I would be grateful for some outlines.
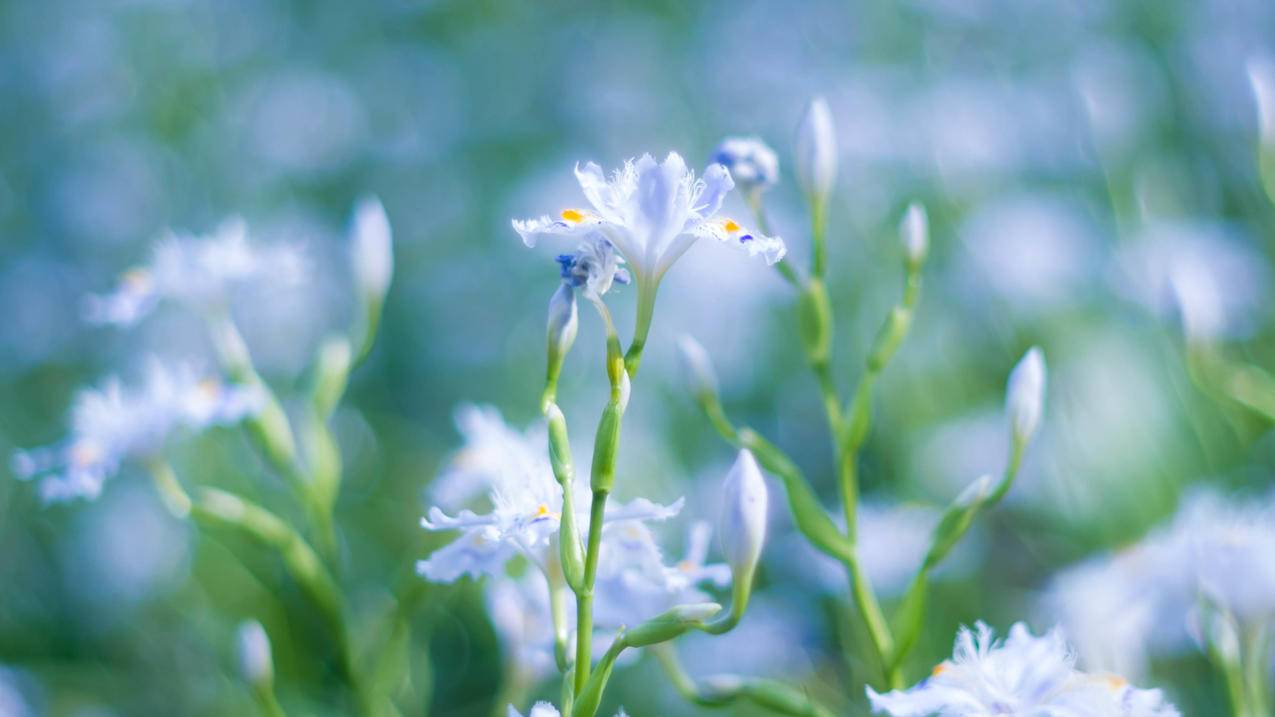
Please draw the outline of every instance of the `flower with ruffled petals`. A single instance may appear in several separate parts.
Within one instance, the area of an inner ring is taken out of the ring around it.
[[[254,388],[224,385],[216,379],[202,376],[187,366],[167,366],[156,360],[149,363],[144,384],[130,389],[117,378],[111,378],[98,388],[83,389],[76,397],[71,414],[71,436],[57,445],[17,453],[12,461],[15,474],[22,479],[40,478],[40,494],[46,502],[98,497],[106,479],[115,474],[127,459],[148,458],[158,453],[169,436],[181,429],[197,431],[212,425],[234,423],[261,408],[262,396]]]
[[[786,250],[781,238],[764,236],[746,229],[735,220],[718,215],[724,198],[735,185],[726,167],[712,163],[698,179],[677,153],[670,153],[661,164],[648,155],[629,161],[608,180],[600,166],[591,162],[575,171],[590,208],[566,208],[555,217],[513,221],[513,226],[528,246],[534,246],[540,237],[554,235],[577,237],[599,234],[607,239],[625,259],[639,283],[656,284],[672,264],[700,238],[710,238],[739,247],[772,263],[781,259]]]
[[[1033,636],[1023,623],[1014,624],[1006,641],[995,641],[990,627],[979,622],[973,630],[963,627],[956,640],[953,657],[937,666],[930,677],[911,689],[879,694],[869,687],[867,691],[874,711],[896,717],[969,717],[973,715],[999,715],[1027,717],[1178,717],[1177,709],[1165,701],[1158,690],[1138,690],[1119,677],[1084,673],[1075,669],[1075,658],[1057,628],[1042,637]]]

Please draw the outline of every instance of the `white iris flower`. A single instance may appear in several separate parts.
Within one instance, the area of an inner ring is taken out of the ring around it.
[[[105,481],[128,459],[152,457],[160,451],[169,436],[181,429],[197,432],[211,425],[234,423],[259,409],[263,398],[254,388],[223,385],[218,379],[205,377],[185,365],[167,366],[157,360],[149,362],[144,384],[135,388],[125,387],[118,378],[110,378],[101,387],[81,390],[74,402],[70,418],[71,436],[60,444],[15,454],[12,468],[20,479],[40,479],[40,493],[47,503],[81,498],[97,498]]]
[[[995,641],[990,627],[979,622],[973,630],[962,628],[956,640],[953,657],[937,666],[929,678],[909,690],[879,694],[867,688],[873,711],[898,717],[968,717],[974,715],[999,715],[1027,717],[1178,717],[1178,711],[1166,702],[1159,691],[1136,689],[1117,676],[1080,673],[1075,667],[1075,657],[1057,628],[1042,637],[1033,636],[1023,623],[1014,624],[1006,641]]]

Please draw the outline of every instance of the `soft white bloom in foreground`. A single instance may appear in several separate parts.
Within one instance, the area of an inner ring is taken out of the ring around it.
[[[560,713],[558,709],[548,702],[537,702],[532,708],[526,717],[560,717]],[[508,713],[507,717],[522,717],[521,713],[511,705],[508,707]],[[621,708],[615,717],[626,717],[625,711]]]
[[[692,525],[685,556],[673,566],[666,565],[662,553],[650,529],[641,522],[629,521],[614,524],[609,520],[604,529],[599,559],[599,569],[595,589],[595,623],[607,627],[634,626],[677,605],[707,602],[711,598],[698,588],[706,583],[721,589],[730,583],[730,572],[726,565],[706,563],[711,529],[705,522]]]
[[[547,434],[543,423],[537,422],[523,431],[518,431],[507,424],[496,407],[487,405],[462,404],[455,409],[454,422],[464,442],[462,448],[453,454],[442,471],[429,485],[428,492],[432,502],[446,510],[456,510],[475,498],[483,495],[505,474],[535,476],[552,471],[547,452]]]
[[[48,502],[97,497],[105,480],[114,474],[127,459],[151,457],[159,453],[168,437],[182,428],[196,432],[211,425],[234,423],[259,409],[262,397],[256,389],[226,385],[197,373],[187,366],[169,367],[156,360],[149,363],[144,383],[136,388],[126,388],[118,378],[111,378],[98,388],[83,389],[77,394],[71,413],[71,434],[62,444],[16,453],[12,462],[14,473],[21,479],[39,478],[41,496]]]
[[[201,237],[170,233],[154,246],[149,264],[126,272],[116,290],[111,294],[87,297],[86,318],[96,323],[130,326],[147,316],[161,301],[171,300],[202,311],[219,308],[227,304],[234,289],[249,282],[266,282],[272,285],[297,283],[304,274],[304,261],[299,249],[293,245],[255,246],[248,241],[246,226],[242,219],[233,218],[222,223],[212,234]]]
[[[465,509],[452,517],[435,505],[420,524],[430,531],[462,531],[457,539],[416,564],[418,574],[432,581],[451,582],[463,576],[503,575],[506,562],[520,553],[542,569],[546,567],[546,552],[559,529],[562,492],[549,464],[547,440],[542,437],[533,445],[503,424],[495,410],[462,409],[457,421],[472,421],[477,445],[468,446],[452,464],[470,459],[474,464],[462,466],[459,474],[450,470],[441,477],[455,490],[447,492],[468,497],[485,488],[488,494],[491,509],[481,514]],[[607,525],[638,521],[667,519],[680,511],[682,500],[666,507],[640,498],[625,504],[609,502],[605,518]],[[587,529],[589,500],[582,494],[576,504],[583,509],[579,522],[582,532]],[[471,432],[462,426],[469,439]]]
[[[1027,717],[1177,717],[1178,711],[1165,701],[1158,690],[1139,690],[1116,676],[1086,674],[1075,669],[1074,660],[1059,629],[1035,638],[1022,623],[1014,624],[1006,641],[996,642],[988,625],[978,623],[974,631],[963,627],[956,640],[953,657],[937,666],[931,676],[910,690],[879,694],[868,687],[868,695],[874,711],[898,717],[973,717],[999,715]]]
[[[900,224],[900,235],[907,260],[913,266],[918,265],[926,259],[929,247],[929,239],[928,216],[923,205],[913,201],[908,207]]]
[[[350,258],[356,289],[369,300],[379,302],[383,300],[391,282],[393,270],[392,229],[382,203],[376,197],[367,197],[359,202],[354,211],[351,230]]]
[[[723,502],[720,532],[723,552],[736,580],[748,579],[758,562],[765,537],[768,511],[768,493],[761,471],[752,453],[746,449],[740,451],[725,480],[723,488]]]
[[[1046,386],[1046,367],[1043,353],[1039,347],[1031,347],[1012,371],[1007,382],[1006,399],[1006,410],[1014,440],[1022,442],[1029,440],[1038,427],[1043,412]]]
[[[624,258],[639,284],[653,287],[676,260],[699,238],[707,237],[741,247],[751,255],[762,255],[769,264],[779,261],[786,251],[782,239],[753,233],[732,219],[717,215],[725,196],[735,186],[726,168],[718,164],[709,165],[702,178],[696,178],[678,153],[670,153],[661,164],[648,155],[627,162],[608,179],[601,168],[592,162],[576,169],[576,176],[592,209],[564,208],[555,219],[548,216],[511,222],[527,246],[534,246],[540,237],[550,235],[582,237],[597,233],[609,240]]]
[[[1262,144],[1275,144],[1275,63],[1267,56],[1258,56],[1250,59],[1247,64],[1248,76],[1257,105]]]
[[[1151,223],[1132,241],[1120,244],[1110,279],[1114,289],[1123,296],[1142,304],[1166,321],[1180,321],[1191,340],[1212,340],[1248,336],[1264,321],[1269,311],[1270,269],[1254,238],[1238,226],[1208,221],[1160,221]]]
[[[796,174],[803,189],[818,203],[826,201],[836,179],[838,160],[838,154],[834,122],[825,98],[817,97],[810,102],[798,128],[795,152]]]
[[[683,335],[678,339],[677,346],[684,383],[694,396],[709,395],[716,395],[718,391],[718,383],[716,373],[709,355],[702,345],[690,335]]]
[[[758,137],[728,137],[721,142],[713,154],[712,161],[726,167],[735,183],[743,192],[763,191],[777,183],[779,171],[778,158],[773,150]]]
[[[516,579],[492,581],[484,592],[489,615],[503,648],[505,663],[525,674],[532,681],[543,679],[556,670],[553,652],[554,638],[547,583],[542,576],[534,572],[529,572]],[[574,619],[574,611],[569,611],[568,619]]]
[[[251,620],[241,623],[237,631],[237,650],[240,672],[245,681],[253,685],[268,684],[273,681],[273,666],[270,641],[262,625],[258,621]]]
[[[613,283],[629,284],[631,280],[628,270],[622,267],[624,260],[616,251],[610,241],[599,235],[591,235],[582,242],[574,253],[561,254],[556,258],[561,267],[561,277],[565,285],[583,290],[587,296],[599,297],[608,292]]]
[[[1260,502],[1237,503],[1206,492],[1193,495],[1185,502],[1174,527],[1173,543],[1187,546],[1185,554],[1200,591],[1210,604],[1237,618],[1242,625],[1262,625],[1275,618],[1275,505],[1268,499]]]

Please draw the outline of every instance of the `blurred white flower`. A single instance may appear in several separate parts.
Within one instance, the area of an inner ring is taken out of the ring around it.
[[[546,552],[558,532],[561,518],[562,490],[554,477],[548,457],[547,438],[532,446],[500,420],[497,413],[463,409],[458,419],[472,421],[472,433],[477,440],[458,455],[475,461],[455,473],[444,473],[453,499],[486,490],[491,504],[488,512],[480,514],[463,508],[454,518],[435,505],[421,521],[422,528],[432,531],[462,531],[456,539],[417,564],[417,573],[431,581],[452,582],[464,575],[501,577],[507,560],[521,553],[544,571],[546,567]],[[640,498],[625,504],[613,501],[608,504],[605,519],[607,526],[666,519],[680,512],[682,501],[666,506]],[[577,486],[581,529],[587,531],[589,501],[584,486]],[[462,427],[468,438],[471,431]]]
[[[558,255],[557,260],[561,267],[561,278],[566,285],[583,290],[587,296],[599,297],[607,293],[614,283],[628,284],[631,280],[628,270],[622,267],[624,260],[615,250],[611,242],[600,235],[590,235],[583,240],[574,253],[566,253]]]
[[[1275,618],[1275,500],[1245,501],[1230,500],[1210,490],[1198,490],[1185,496],[1176,517],[1129,548],[1109,556],[1099,556],[1059,573],[1044,596],[1044,607],[1076,637],[1081,656],[1091,668],[1123,670],[1122,675],[1145,672],[1149,656],[1181,653],[1192,645],[1192,627],[1208,617],[1200,614],[1202,603],[1238,621],[1241,627],[1262,624]]]
[[[463,446],[451,456],[443,470],[429,485],[427,491],[432,502],[446,510],[456,510],[478,496],[483,495],[505,475],[533,476],[552,472],[547,453],[547,433],[543,423],[537,422],[522,432],[507,425],[496,406],[468,404],[457,406],[454,415],[454,422],[463,440]]]
[[[227,307],[234,289],[248,282],[266,282],[273,286],[297,284],[306,273],[304,260],[299,247],[289,244],[257,247],[248,241],[246,226],[242,219],[233,218],[222,223],[212,234],[200,237],[170,233],[156,244],[148,264],[126,272],[116,290],[110,294],[88,296],[85,305],[86,319],[95,323],[130,326],[147,316],[161,301],[170,300],[201,311]]]
[[[775,153],[767,144],[757,137],[727,137],[718,146],[712,155],[712,161],[727,168],[737,187],[744,193],[763,191],[777,183],[779,171],[778,159]]]
[[[560,713],[558,709],[548,702],[536,702],[526,717],[560,717]],[[523,717],[517,709],[510,705],[508,709],[508,717]],[[615,717],[627,717],[622,707],[617,713]]]
[[[685,334],[680,336],[677,343],[679,362],[685,387],[690,390],[693,396],[709,395],[714,396],[718,393],[718,381],[712,361],[704,347],[692,336]]]
[[[1006,411],[1014,440],[1022,442],[1029,440],[1036,430],[1043,414],[1047,381],[1044,354],[1039,347],[1031,347],[1013,369],[1007,381],[1006,396]]]
[[[533,573],[528,573],[519,578],[493,581],[484,593],[489,615],[503,648],[505,661],[511,666],[523,672],[533,683],[547,677],[555,671],[553,622],[550,612],[548,588],[543,576]],[[575,619],[572,610],[567,617]]]
[[[710,529],[707,523],[697,523],[692,526],[685,556],[673,566],[664,564],[663,555],[650,529],[639,521],[627,521],[613,524],[610,520],[605,527],[599,557],[599,571],[596,582],[595,621],[600,626],[615,627],[636,625],[677,605],[708,602],[709,597],[698,588],[706,583],[721,589],[730,583],[730,571],[725,565],[706,563]]]
[[[989,626],[979,622],[974,630],[962,628],[956,640],[953,657],[937,666],[931,676],[910,690],[878,694],[869,687],[867,691],[874,711],[898,717],[962,717],[998,714],[1026,717],[1038,715],[1084,715],[1088,717],[1177,717],[1178,711],[1164,700],[1159,690],[1139,690],[1116,676],[1081,673],[1075,669],[1074,657],[1057,628],[1041,638],[1033,636],[1023,623],[1014,624],[1006,641],[996,642]]]
[[[534,246],[540,237],[557,235],[578,237],[599,234],[609,240],[626,260],[638,282],[658,283],[668,269],[697,239],[706,237],[740,246],[751,255],[762,255],[769,264],[782,259],[786,250],[782,239],[752,233],[735,221],[717,215],[725,196],[735,186],[728,172],[722,165],[712,164],[698,180],[677,153],[670,153],[663,163],[657,163],[649,154],[628,162],[608,180],[599,166],[591,162],[575,172],[592,209],[564,209],[557,220],[548,216],[527,220],[513,220],[513,226],[528,246]]]
[[[77,395],[71,411],[71,436],[53,446],[15,453],[12,462],[14,473],[21,479],[40,478],[40,494],[46,502],[98,497],[105,480],[117,472],[124,461],[133,458],[146,459],[158,454],[169,436],[182,429],[197,432],[209,426],[235,423],[261,406],[262,397],[256,389],[223,384],[215,378],[202,376],[187,365],[168,365],[153,359],[148,364],[144,383],[140,387],[128,388],[115,376],[96,388],[83,389]]]
[[[992,200],[974,209],[958,230],[964,251],[960,256],[962,267],[954,279],[964,290],[998,311],[1009,310],[1015,314],[1029,316],[1072,307],[1092,296],[1093,276],[1100,268],[1102,233],[1090,218],[1092,212],[1082,204],[1045,194],[1026,194]],[[988,295],[1001,301],[996,303],[982,301]]]
[[[1257,105],[1261,142],[1266,145],[1275,144],[1275,62],[1268,56],[1261,55],[1250,58],[1247,64],[1247,71],[1254,98]]]
[[[1136,238],[1118,248],[1111,278],[1115,290],[1124,297],[1142,304],[1166,320],[1181,319],[1194,339],[1221,339],[1247,336],[1268,312],[1269,271],[1265,258],[1240,231],[1228,225],[1205,221],[1153,222]]]
[[[827,101],[822,97],[816,97],[809,103],[798,128],[795,149],[795,171],[802,188],[815,202],[822,203],[826,201],[836,179],[839,156],[834,122]]]

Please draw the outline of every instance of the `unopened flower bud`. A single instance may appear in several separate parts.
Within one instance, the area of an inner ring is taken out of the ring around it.
[[[634,648],[647,646],[671,640],[681,635],[697,623],[701,623],[721,611],[723,607],[716,603],[701,603],[678,605],[659,615],[624,633],[625,644]]]
[[[836,178],[838,159],[834,125],[832,116],[826,101],[820,96],[811,101],[799,125],[796,143],[795,161],[797,177],[803,189],[815,205],[824,203],[832,188]]]
[[[900,224],[900,234],[908,267],[913,270],[919,267],[925,260],[928,254],[929,244],[929,233],[927,213],[923,205],[913,201],[908,207]]]
[[[745,449],[740,451],[725,480],[723,488],[723,505],[720,532],[723,552],[732,572],[737,596],[744,583],[751,583],[752,576],[759,559],[766,532],[767,522],[768,494],[764,479],[755,458],[749,450]]]
[[[1261,142],[1265,145],[1275,144],[1275,62],[1264,56],[1258,56],[1249,59],[1247,63],[1247,73],[1257,107]]]
[[[1046,386],[1046,367],[1043,353],[1039,347],[1032,347],[1017,364],[1011,373],[1007,384],[1006,409],[1014,442],[1025,443],[1030,439],[1038,427],[1043,411]]]
[[[273,681],[273,664],[269,639],[262,625],[253,619],[240,624],[237,633],[237,649],[240,672],[244,680],[255,687],[269,686]]]
[[[355,209],[351,230],[350,258],[356,287],[367,302],[382,303],[391,281],[393,270],[392,231],[387,215],[380,201],[374,197],[367,197],[361,201]]]
[[[561,284],[552,296],[548,307],[547,334],[549,355],[552,362],[555,357],[560,361],[570,349],[574,342],[578,329],[578,310],[574,290],[566,284]]]
[[[701,344],[689,335],[683,335],[678,339],[677,346],[684,381],[686,386],[697,399],[714,396],[718,393],[718,384],[717,377],[708,353]]]

